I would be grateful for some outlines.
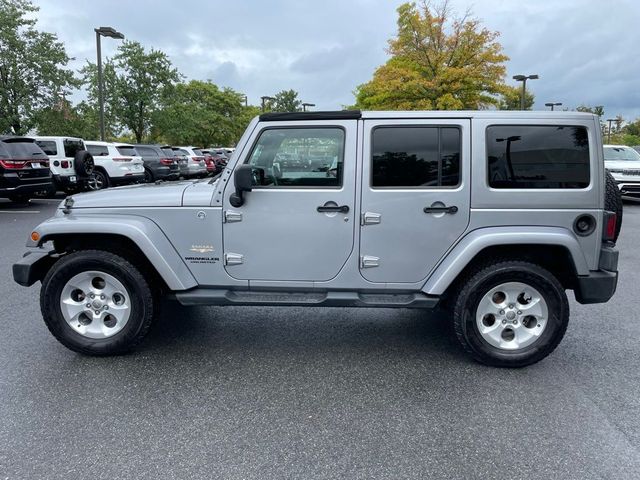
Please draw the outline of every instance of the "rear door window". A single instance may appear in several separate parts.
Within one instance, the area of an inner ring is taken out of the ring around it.
[[[579,189],[586,188],[590,182],[590,161],[588,132],[586,127],[579,126],[549,125],[540,126],[532,125],[502,125],[488,127],[486,131],[488,171],[488,180],[490,187],[498,189]]]
[[[108,156],[109,152],[108,151],[108,147],[101,145],[87,145],[87,149],[91,155],[96,156]]]
[[[49,140],[39,140],[35,143],[48,155],[53,156],[57,156],[57,146],[55,141]]]

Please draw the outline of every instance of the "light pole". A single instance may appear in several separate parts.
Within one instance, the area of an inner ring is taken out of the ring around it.
[[[266,106],[267,102],[270,101],[268,102],[275,100],[275,98],[270,96],[263,96],[261,97],[262,105],[262,110],[264,113]]]
[[[512,77],[514,80],[518,81],[522,81],[521,107],[521,110],[525,110],[525,102],[526,88],[526,84],[527,80],[531,79],[531,80],[540,78],[537,74],[533,74],[535,75],[516,75]]]
[[[564,104],[560,102],[548,102],[550,103],[545,103],[545,106],[550,107],[551,111],[554,111],[554,107],[557,106],[561,106]]]
[[[307,111],[307,107],[315,107],[316,105],[312,103],[306,103],[306,102],[302,104],[303,108],[303,112],[305,112]]]
[[[240,99],[244,101],[245,107],[248,107],[248,96],[244,94],[242,94],[241,96],[240,94]]]
[[[611,137],[612,123],[616,121],[616,119],[609,119],[605,120],[608,122],[608,138],[607,142],[610,143],[611,141]]]
[[[103,82],[103,78],[101,54],[101,36],[117,39],[124,39],[124,35],[111,27],[102,27],[94,29],[96,35],[97,57],[98,81],[99,118],[100,130],[100,138],[103,142],[105,139],[104,115]]]

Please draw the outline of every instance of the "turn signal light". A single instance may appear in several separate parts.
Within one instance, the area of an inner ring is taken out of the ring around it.
[[[40,240],[40,235],[38,232],[34,231],[32,233],[31,231],[30,237],[32,241],[36,242]]]

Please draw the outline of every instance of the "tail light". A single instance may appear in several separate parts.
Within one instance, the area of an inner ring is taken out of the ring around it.
[[[603,240],[613,242],[615,237],[617,222],[617,214],[613,212],[609,211],[604,211],[604,223]]]
[[[115,162],[131,162],[132,160],[132,158],[130,157],[114,157],[112,160]]]
[[[70,164],[70,162],[66,160],[62,160],[64,161],[61,161],[61,167],[67,169],[65,168],[69,168]]]
[[[23,160],[0,160],[0,165],[7,169],[22,169],[27,163],[27,161]]]
[[[172,165],[174,162],[174,160],[169,158],[161,158],[160,161],[161,164],[166,165]]]

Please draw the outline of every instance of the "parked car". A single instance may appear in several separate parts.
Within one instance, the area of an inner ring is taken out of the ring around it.
[[[16,203],[26,203],[32,195],[40,193],[49,193],[53,191],[52,175],[49,166],[49,159],[32,138],[0,136],[0,197],[7,198]]]
[[[204,157],[205,163],[207,168],[207,172],[210,174],[214,174],[218,173],[219,170],[210,149],[200,149]]]
[[[188,178],[190,173],[189,170],[189,160],[187,156],[182,154],[178,151],[173,149],[173,147],[169,145],[161,146],[161,148],[168,158],[174,157],[178,163],[179,167],[179,173],[180,177],[184,178]]]
[[[203,177],[208,176],[207,168],[204,157],[201,151],[194,147],[173,147],[173,150],[178,152],[179,154],[187,157],[188,161],[188,173],[184,178]]]
[[[604,145],[604,155],[605,167],[613,176],[622,194],[632,196],[640,196],[640,153],[631,147],[620,145]]]
[[[145,181],[148,183],[158,180],[177,180],[180,176],[180,168],[175,157],[167,155],[158,145],[148,144],[136,144],[134,147],[138,155],[142,157],[144,164]]]
[[[222,149],[212,149],[210,152],[212,156],[213,160],[216,165],[217,171],[222,171],[226,166],[228,162],[229,158],[231,154],[226,152],[226,150]]]
[[[56,190],[72,193],[82,191],[89,190],[94,179],[93,175],[94,161],[86,148],[82,139],[74,137],[52,136],[33,136],[38,145],[50,159],[50,167],[53,177],[53,182]]]
[[[606,303],[614,294],[618,280],[616,242],[620,192],[605,173],[598,116],[568,111],[550,117],[547,112],[378,112],[344,111],[300,114],[266,113],[251,121],[226,169],[217,180],[153,185],[148,188],[124,188],[68,197],[55,216],[36,227],[27,241],[31,253],[13,265],[14,279],[26,287],[42,279],[40,303],[47,327],[61,343],[78,352],[97,355],[115,354],[133,348],[141,341],[157,316],[161,298],[171,298],[184,305],[272,305],[406,308],[447,309],[459,343],[475,360],[498,367],[523,367],[543,359],[558,346],[569,324],[569,306],[566,290],[572,290],[578,303]],[[282,170],[276,165],[279,154],[298,148],[294,169]],[[334,158],[327,172],[303,168],[310,158]]]
[[[96,141],[85,141],[85,146],[94,159],[95,166],[93,174],[96,180],[92,183],[93,189],[97,190],[113,186],[124,185],[134,183],[140,183],[145,181],[144,169],[142,157],[138,156],[135,148],[131,145],[127,144]]]

